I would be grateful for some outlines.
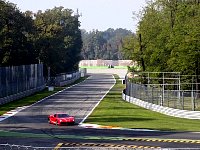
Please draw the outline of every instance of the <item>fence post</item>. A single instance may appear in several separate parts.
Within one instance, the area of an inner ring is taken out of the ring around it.
[[[182,91],[182,108],[184,111],[184,91]]]
[[[163,105],[163,103],[165,99],[165,84],[164,86],[165,82],[165,74],[163,72],[163,86],[162,91],[163,89],[162,94],[162,101],[161,99],[162,103],[162,107]]]
[[[195,104],[194,93],[194,89],[193,85],[194,81],[193,83],[194,80],[192,76],[192,91],[191,95],[192,105],[192,110],[195,111]]]

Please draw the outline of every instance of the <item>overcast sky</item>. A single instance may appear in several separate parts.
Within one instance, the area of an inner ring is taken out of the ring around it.
[[[56,6],[64,6],[62,7],[71,9],[76,12],[77,8],[82,15],[80,19],[81,23],[81,28],[90,31],[94,29],[99,29],[97,30],[103,31],[107,30],[109,28],[122,28],[130,30],[132,30],[134,33],[136,30],[137,21],[133,19],[133,12],[138,12],[146,5],[145,0],[10,0],[8,1],[17,4],[18,8],[22,11],[30,10],[34,12],[38,12],[36,11],[41,10],[51,9],[55,7]]]

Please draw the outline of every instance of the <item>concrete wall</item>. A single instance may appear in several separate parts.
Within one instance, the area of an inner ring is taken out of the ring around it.
[[[56,82],[56,86],[65,86],[74,82],[80,78],[81,76],[81,71],[80,73],[79,71],[70,75],[72,76],[68,79],[64,80],[59,80]],[[65,75],[69,75],[71,74],[67,74]]]
[[[43,90],[46,86],[47,85],[43,85],[43,86],[32,89],[25,91],[15,94],[11,95],[6,97],[0,98],[0,105],[2,105],[10,102],[24,97],[29,96],[39,91]]]
[[[127,66],[132,64],[133,65],[137,64],[134,62],[131,61],[133,60],[103,60],[99,59],[97,60],[84,60],[80,61],[79,66],[106,66],[110,65],[117,66]]]

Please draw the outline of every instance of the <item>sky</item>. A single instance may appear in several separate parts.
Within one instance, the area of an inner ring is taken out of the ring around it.
[[[80,14],[82,14],[82,15],[79,20],[80,20],[81,24],[81,29],[85,29],[87,31],[92,31],[93,29],[97,29],[100,31],[104,31],[108,29],[109,28],[115,28],[113,29],[121,28],[129,30],[136,32],[138,20],[134,19],[133,18],[133,12],[139,13],[138,12],[144,7],[146,3],[145,0],[9,0],[9,2],[16,4],[19,9],[24,12],[24,11],[29,10],[35,12],[39,10],[45,11],[47,9],[51,9],[55,7],[63,6],[65,8],[71,9],[75,12],[76,12],[78,8]]]

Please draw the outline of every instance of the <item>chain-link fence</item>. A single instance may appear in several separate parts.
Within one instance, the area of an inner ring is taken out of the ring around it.
[[[28,91],[32,89],[36,89],[37,88],[45,85],[45,82],[43,76],[43,65],[41,64],[33,64],[31,65],[16,66],[8,67],[0,67],[0,98],[5,97],[16,94],[21,92]]]
[[[155,104],[159,105],[178,109],[189,110],[200,110],[200,91],[199,87],[200,83],[196,82],[195,78],[197,77],[195,76],[184,76],[179,74],[181,73],[170,73],[166,72],[162,73],[149,72],[147,73],[142,73],[143,75],[141,76],[137,74],[137,76],[132,75],[132,78],[126,77],[126,95],[137,98],[144,101]]]

